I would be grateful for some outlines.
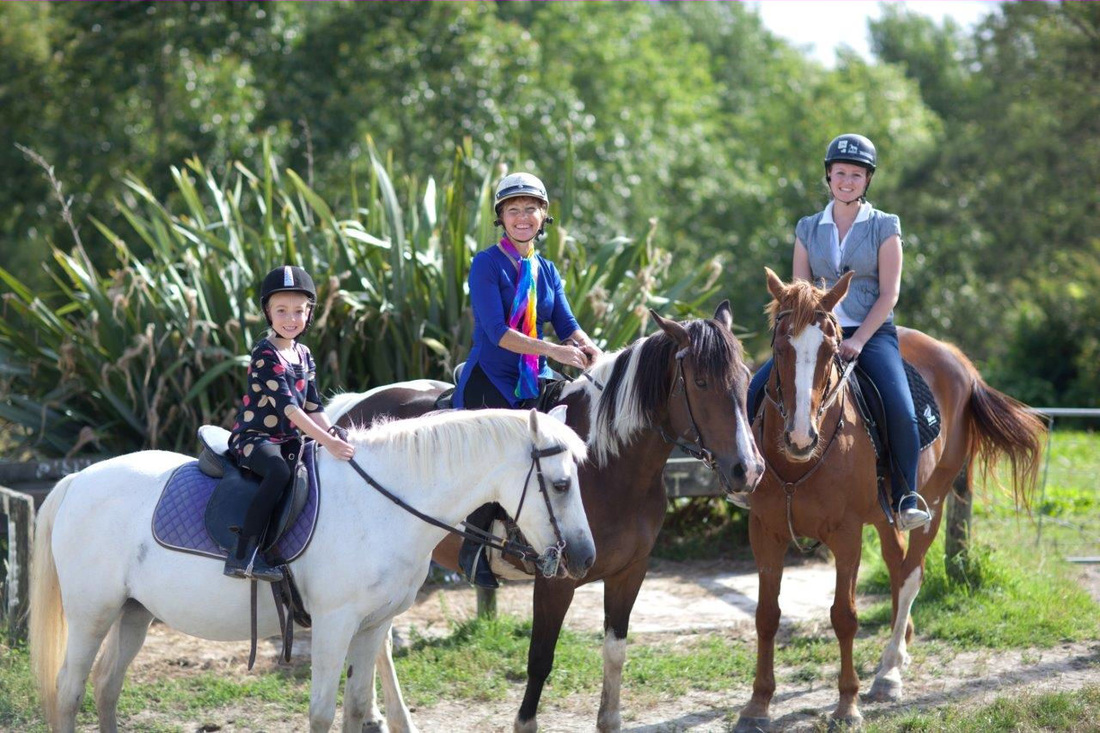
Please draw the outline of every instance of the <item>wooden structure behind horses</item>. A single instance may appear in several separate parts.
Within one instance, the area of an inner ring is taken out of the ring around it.
[[[582,581],[535,578],[532,635],[528,659],[526,692],[515,722],[516,731],[537,730],[536,714],[543,687],[551,671],[557,639],[578,584],[604,580],[604,679],[597,725],[600,730],[620,729],[620,688],[630,613],[648,568],[649,557],[663,521],[668,501],[661,475],[676,442],[716,467],[726,492],[752,490],[764,468],[748,425],[745,401],[749,376],[741,346],[730,330],[733,316],[724,302],[710,319],[679,323],[653,315],[661,330],[616,353],[606,355],[584,376],[565,387],[558,403],[567,406],[567,423],[588,440],[589,460],[581,466],[582,496],[597,548],[595,564]],[[405,417],[430,411],[447,384],[423,380],[379,388],[359,397],[338,396],[325,410],[342,424],[365,423],[381,415]],[[433,555],[437,561],[454,570],[457,543],[446,543]],[[380,658],[380,676],[392,676],[392,660]]]
[[[932,523],[903,537],[888,520],[877,497],[874,449],[849,392],[837,354],[842,334],[832,310],[846,293],[852,275],[846,275],[828,292],[801,280],[786,285],[768,269],[766,282],[774,300],[769,307],[773,339],[773,370],[766,388],[763,411],[754,428],[768,468],[751,498],[750,539],[761,583],[755,621],[758,639],[756,672],[751,701],[741,711],[736,731],[766,730],[770,725],[769,707],[775,690],[774,648],[780,615],[778,600],[784,557],[793,536],[817,539],[827,545],[835,557],[836,583],[831,619],[840,647],[839,701],[832,715],[833,721],[857,726],[862,719],[857,705],[859,682],[851,655],[858,624],[855,599],[856,580],[861,558],[863,525],[875,525],[891,580],[893,632],[880,662],[869,699],[899,699],[902,691],[902,669],[908,662],[906,646],[914,633],[910,611],[922,581],[925,557],[942,520],[945,497],[964,465],[968,484],[975,469],[989,475],[999,457],[1010,460],[1012,487],[1017,505],[1026,505],[1036,480],[1045,426],[1021,404],[988,386],[961,351],[915,330],[898,328],[902,354],[928,382],[942,417],[941,435],[921,453],[917,486],[933,512]],[[808,346],[817,353],[797,354]],[[796,368],[813,371],[796,376]]]

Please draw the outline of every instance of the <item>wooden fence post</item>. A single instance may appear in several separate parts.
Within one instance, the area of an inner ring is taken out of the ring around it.
[[[946,514],[945,565],[948,578],[957,583],[968,583],[967,573],[970,563],[969,553],[973,499],[968,480],[968,466],[964,465],[953,484],[953,491],[948,494],[945,508]]]
[[[35,514],[33,497],[0,487],[0,513],[7,519],[7,539],[6,576],[3,580],[3,602],[0,606],[0,618],[5,619],[8,625],[9,645],[26,639],[26,628],[29,605],[30,558]]]

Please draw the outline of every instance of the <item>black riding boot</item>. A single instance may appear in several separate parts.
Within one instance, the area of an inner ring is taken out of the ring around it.
[[[487,548],[484,544],[468,539],[464,539],[458,557],[459,567],[469,582],[479,587],[491,589],[496,589],[499,585],[490,568],[486,552]],[[488,532],[497,513],[497,508],[495,504],[486,504],[476,510],[467,517],[465,524]]]
[[[224,570],[224,575],[237,578],[253,579],[271,582],[280,582],[283,578],[283,571],[279,568],[271,566],[264,556],[263,552],[259,551],[257,537],[253,535],[246,538],[239,537],[234,551],[229,553]]]

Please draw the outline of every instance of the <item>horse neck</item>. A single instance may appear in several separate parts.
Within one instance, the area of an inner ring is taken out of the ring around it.
[[[463,461],[431,461],[425,464],[420,476],[410,476],[398,462],[386,461],[385,446],[359,446],[354,460],[381,487],[420,513],[454,526],[480,506],[502,499],[507,509],[514,510],[507,491],[500,491],[494,481],[507,484],[516,472],[512,467],[500,467],[487,472],[485,462]],[[430,525],[401,507],[371,486],[348,464],[326,455],[324,462],[318,469],[326,494],[338,494],[337,504],[351,509],[361,507],[368,512],[378,506],[379,499],[385,507],[393,507],[399,519],[407,518],[426,527]],[[518,487],[523,483],[521,477],[510,482]]]

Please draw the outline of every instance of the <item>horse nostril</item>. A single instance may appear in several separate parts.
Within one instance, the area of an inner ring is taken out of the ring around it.
[[[744,462],[739,462],[733,467],[732,472],[734,477],[740,480],[745,478],[746,474],[746,470]]]

